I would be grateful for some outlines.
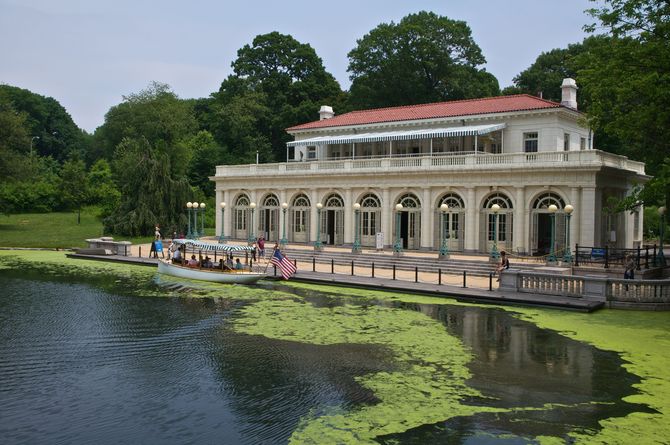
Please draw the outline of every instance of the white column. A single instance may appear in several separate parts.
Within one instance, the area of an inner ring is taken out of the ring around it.
[[[345,189],[344,204],[344,243],[348,244],[352,244],[354,239],[353,233],[354,229],[354,215],[353,206],[354,202],[352,196],[352,190],[348,188],[349,189]]]
[[[572,214],[577,214],[578,223],[580,232],[579,239],[579,244],[586,246],[595,246],[596,240],[596,212],[597,208],[596,195],[596,187],[584,187],[582,189],[580,206],[576,209],[578,210]]]
[[[432,226],[432,204],[430,198],[430,188],[427,187],[422,189],[421,219],[421,241],[420,245],[421,249],[431,249],[432,247],[433,235]]]
[[[479,214],[476,199],[475,187],[467,188],[465,207],[466,206],[465,234],[465,251],[474,252],[478,250],[479,227],[478,214]]]
[[[570,220],[570,239],[571,249],[576,243],[580,243],[581,225],[582,218],[581,217],[581,202],[579,194],[579,187],[570,187],[570,204],[577,210],[572,213]]]
[[[513,223],[514,231],[514,246],[518,247],[522,251],[529,252],[528,245],[529,235],[527,227],[526,229],[528,211],[525,196],[525,187],[516,187],[516,201],[514,209],[514,219]]]
[[[392,208],[393,204],[390,197],[390,190],[387,188],[382,189],[381,220],[381,230],[384,235],[384,245],[392,246],[393,242],[392,221],[393,215]]]
[[[233,225],[234,217],[233,213],[234,204],[231,200],[232,196],[230,190],[226,189],[223,193],[223,201],[226,202],[226,208],[224,218],[224,235],[229,238],[232,236],[233,230]]]
[[[311,189],[310,194],[311,207],[310,208],[310,234],[309,241],[316,241],[317,223],[318,223],[317,218],[317,209],[316,205],[319,201],[319,195],[317,189]]]

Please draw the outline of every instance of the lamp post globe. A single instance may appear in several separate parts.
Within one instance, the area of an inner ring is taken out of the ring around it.
[[[564,211],[566,215],[566,231],[565,236],[566,242],[564,252],[563,261],[566,263],[572,263],[572,259],[570,243],[570,221],[571,215],[575,208],[569,204],[564,207]]]
[[[396,233],[396,237],[394,245],[394,256],[402,256],[403,252],[401,237],[401,213],[403,209],[403,204],[399,203],[395,205],[396,215],[396,222],[395,226]]]
[[[493,244],[490,255],[490,261],[497,261],[500,256],[498,249],[497,243],[498,237],[498,214],[501,208],[499,204],[496,203],[491,206],[491,210],[494,215],[493,222]]]
[[[323,247],[321,240],[321,213],[323,206],[321,202],[320,202],[316,204],[317,214],[317,222],[316,220],[317,229],[316,240],[314,244],[314,250],[316,251],[320,251],[324,248]]]
[[[201,217],[201,225],[200,236],[203,237],[204,237],[205,233],[204,231],[204,227],[205,213],[206,203],[202,202],[201,202],[199,206],[200,207]]]
[[[251,224],[249,229],[248,240],[247,240],[250,245],[255,241],[255,237],[254,218],[254,214],[256,206],[256,202],[252,202],[248,205],[251,211]]]
[[[551,232],[550,247],[550,252],[546,262],[554,264],[556,262],[555,247],[555,215],[558,209],[558,208],[555,204],[551,204],[548,208],[550,215]]]
[[[288,242],[286,236],[286,217],[288,206],[289,206],[287,202],[283,202],[281,205],[283,216],[282,238],[280,240],[280,248],[285,248]]]
[[[353,206],[355,219],[354,242],[352,246],[352,253],[360,253],[361,251],[360,235],[359,224],[359,218],[361,205],[357,201]]]
[[[439,253],[439,259],[447,259],[449,256],[447,236],[447,233],[445,229],[445,219],[446,213],[449,209],[449,207],[446,203],[442,203],[439,208],[441,221],[440,223],[441,233],[440,231],[441,239],[441,245]]]

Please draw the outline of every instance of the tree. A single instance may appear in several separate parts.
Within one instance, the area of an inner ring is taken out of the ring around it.
[[[285,128],[315,119],[320,105],[329,104],[343,110],[346,97],[334,77],[326,71],[321,60],[310,45],[301,43],[289,35],[274,32],[256,36],[251,45],[246,45],[238,51],[237,58],[232,64],[234,74],[225,79],[218,93],[213,94],[217,115],[233,113],[233,117],[220,126],[216,125],[208,127],[220,145],[229,148],[230,152],[242,154],[238,162],[254,157],[256,150],[265,151],[266,139],[270,142],[271,151],[267,152],[266,160],[283,159],[289,136],[285,133]],[[222,128],[231,129],[230,123],[236,121],[240,122],[246,131],[236,131],[237,135],[228,139]]]
[[[184,204],[190,198],[192,191],[185,177],[172,177],[170,170],[170,162],[168,154],[158,149],[153,148],[145,137],[135,138],[125,138],[117,146],[113,163],[113,168],[121,196],[119,206],[103,222],[106,229],[112,233],[135,236],[152,234],[156,224],[176,229],[184,226],[185,221],[182,213]]]
[[[82,160],[68,160],[63,164],[60,174],[60,185],[59,189],[62,206],[65,210],[70,210],[77,209],[78,213],[77,220],[77,224],[80,224],[81,216],[81,208],[87,199],[88,191],[88,184],[86,166]]]
[[[670,161],[670,110],[667,105],[670,99],[670,4],[662,0],[604,0],[603,6],[589,10],[611,37],[610,41],[595,47],[590,51],[582,55],[584,68],[579,73],[591,101],[589,112],[592,125],[618,137],[625,142],[625,154],[646,161],[648,173],[656,176],[647,185],[643,194],[648,205],[655,195],[660,202],[670,203],[670,187],[667,187]],[[634,195],[628,202],[633,206],[639,199]],[[599,27],[595,24],[586,27],[590,31],[595,31]],[[662,198],[653,190],[662,190]]]
[[[110,216],[114,209],[118,206],[121,196],[114,182],[111,167],[108,161],[104,159],[100,159],[91,166],[87,179],[88,185],[88,203],[100,206],[101,210],[100,216],[104,218]]]
[[[424,11],[406,16],[397,24],[393,22],[381,24],[357,41],[357,46],[347,54],[350,61],[348,69],[352,82],[350,102],[357,108],[380,107],[499,95],[499,86],[494,76],[479,67],[486,62],[481,50],[472,38],[470,29],[466,23]]]
[[[9,104],[16,111],[24,114],[26,118],[25,123],[29,136],[39,136],[34,145],[36,153],[42,156],[50,156],[62,163],[72,156],[83,156],[89,148],[89,140],[85,132],[78,128],[71,117],[58,101],[50,97],[45,97],[24,89],[7,85],[0,85],[0,103]],[[31,144],[25,144],[28,149]]]

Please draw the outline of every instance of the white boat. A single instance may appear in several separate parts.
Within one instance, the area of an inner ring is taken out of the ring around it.
[[[182,278],[192,279],[213,282],[235,284],[252,284],[265,277],[265,273],[242,270],[223,270],[216,268],[209,268],[191,267],[177,263],[172,263],[170,260],[162,259],[158,261],[158,272],[164,274]],[[213,244],[202,243],[194,240],[182,239],[177,239],[172,242],[183,247],[185,252],[187,247],[201,256],[201,252],[211,252],[215,251],[224,253],[245,252],[251,251],[252,247],[244,246]]]

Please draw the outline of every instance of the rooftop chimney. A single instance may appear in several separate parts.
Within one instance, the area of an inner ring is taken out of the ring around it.
[[[320,119],[321,120],[329,119],[334,117],[334,112],[332,107],[330,106],[322,105],[319,111]]]
[[[577,110],[577,86],[575,80],[571,78],[564,78],[561,87],[562,90],[561,105]]]

